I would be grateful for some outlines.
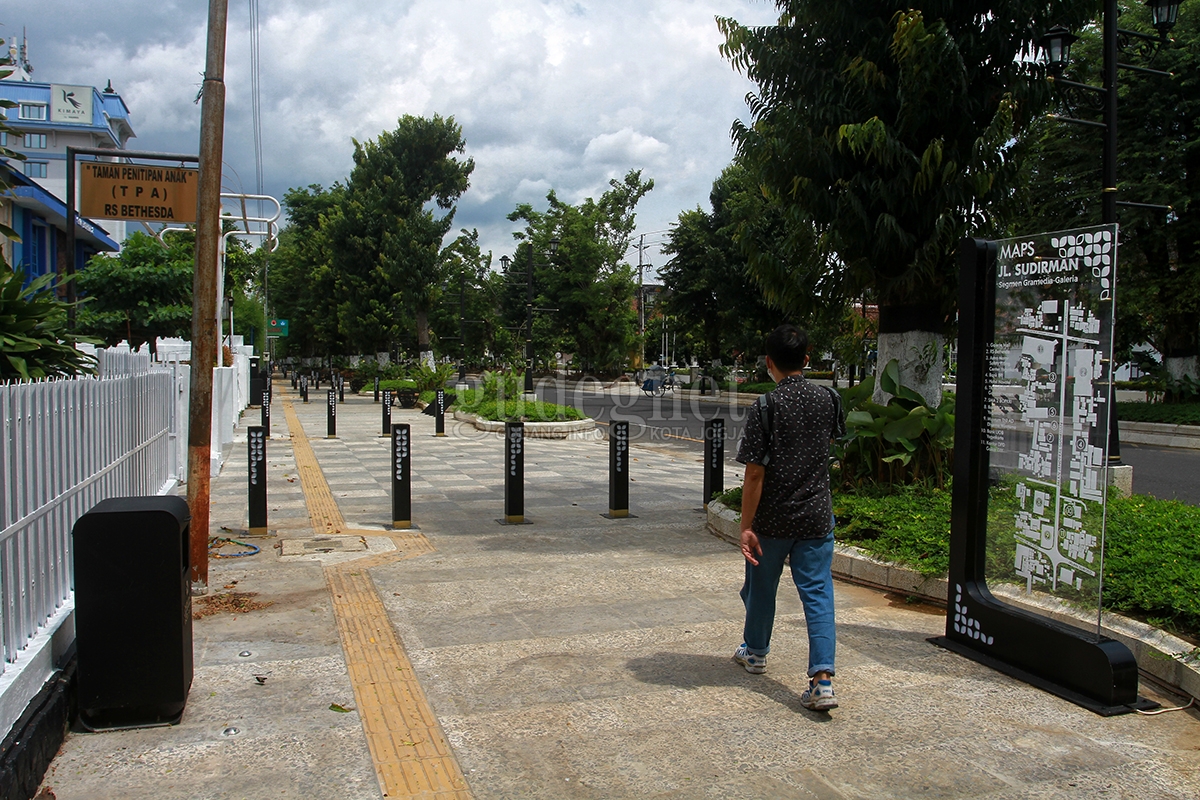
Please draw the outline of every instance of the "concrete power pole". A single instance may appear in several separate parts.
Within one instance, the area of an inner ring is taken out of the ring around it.
[[[640,236],[638,247],[639,253],[638,273],[639,277],[638,298],[639,330],[639,337],[641,344],[641,353],[639,365],[639,369],[645,369],[645,328],[643,272],[644,234]]]
[[[210,477],[213,369],[217,355],[218,330],[214,324],[219,289],[216,285],[221,233],[220,205],[225,91],[223,80],[225,57],[227,17],[227,0],[210,0],[206,60],[202,96],[199,159],[198,211],[193,291],[194,303],[191,338],[192,344],[189,397],[188,468],[187,498],[191,516],[190,543],[192,594],[206,594],[208,581],[208,542],[210,511]]]

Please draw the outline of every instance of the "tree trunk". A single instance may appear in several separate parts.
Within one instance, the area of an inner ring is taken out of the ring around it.
[[[416,319],[419,359],[420,363],[430,369],[435,368],[434,357],[430,344],[428,314],[425,309],[417,309],[415,315]]]
[[[1170,381],[1178,381],[1188,377],[1194,380],[1200,379],[1200,357],[1193,355],[1191,356],[1184,356],[1164,357],[1164,364]]]
[[[941,404],[942,382],[945,365],[944,350],[943,315],[937,305],[923,306],[880,306],[878,348],[876,368],[876,384],[873,398],[876,403],[885,404],[893,396],[882,391],[878,374],[892,360],[898,361],[901,384],[921,395],[929,406],[935,408]]]

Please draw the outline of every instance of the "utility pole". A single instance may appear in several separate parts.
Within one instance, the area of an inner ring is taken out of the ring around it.
[[[464,264],[464,270],[460,277],[459,312],[460,346],[458,385],[465,385],[465,270],[466,268]],[[456,386],[456,391],[459,391]]]
[[[191,337],[192,344],[189,397],[188,468],[187,497],[190,513],[191,592],[195,595],[208,593],[208,545],[210,510],[210,478],[213,368],[216,360],[218,328],[215,324],[218,290],[216,283],[221,233],[220,200],[225,98],[224,73],[228,0],[210,0],[206,60],[202,94],[199,160],[198,209],[193,290],[194,304]]]
[[[534,357],[532,340],[533,308],[534,293],[533,288],[534,264],[534,252],[533,237],[529,239],[529,258],[527,268],[527,297],[526,307],[527,311],[526,328],[526,370],[524,380],[524,398],[528,401],[536,400],[534,389],[533,377]]]
[[[1118,140],[1117,121],[1118,99],[1118,9],[1117,0],[1104,0],[1102,29],[1104,106],[1103,117],[1104,123],[1102,157],[1102,188],[1101,195],[1102,223],[1107,224],[1117,224],[1117,154]],[[1122,466],[1118,417],[1116,409],[1116,391],[1110,387],[1110,399],[1108,405],[1109,427],[1107,457],[1109,466]],[[1111,318],[1110,325],[1116,325],[1111,302],[1105,306]],[[1116,363],[1110,363],[1109,379],[1111,387]],[[1115,260],[1120,236],[1113,244]]]
[[[641,343],[641,354],[638,368],[645,369],[645,341],[644,337],[645,331],[644,298],[643,270],[644,266],[643,257],[645,244],[644,243],[644,233],[640,237],[638,247],[639,255],[638,274],[639,278],[638,297],[639,331],[639,339]]]

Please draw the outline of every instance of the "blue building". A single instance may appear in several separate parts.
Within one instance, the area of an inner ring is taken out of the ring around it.
[[[28,280],[52,272],[67,273],[67,204],[18,170],[19,162],[5,162],[0,166],[11,187],[9,191],[0,196],[0,220],[9,225],[20,237],[20,241],[5,241],[3,246],[5,259],[13,267],[24,271]],[[99,252],[116,252],[120,246],[102,227],[81,216],[76,222],[75,269],[81,270],[91,256]]]
[[[14,42],[0,61],[0,69],[12,72],[0,82],[0,97],[17,105],[8,111],[8,124],[16,133],[0,134],[0,144],[25,156],[25,161],[3,160],[4,167],[12,177],[13,190],[0,200],[0,218],[21,235],[21,243],[5,243],[5,255],[11,265],[24,268],[32,277],[53,270],[66,272],[66,148],[71,147],[113,149],[115,161],[118,153],[135,134],[130,123],[129,109],[110,83],[103,91],[95,87],[37,82],[33,78],[25,41],[18,47]],[[80,219],[76,231],[75,269],[82,268],[92,253],[118,249],[126,234],[126,222],[114,221],[102,226]]]

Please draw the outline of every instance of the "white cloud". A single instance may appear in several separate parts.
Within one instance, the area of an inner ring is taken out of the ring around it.
[[[753,87],[720,57],[715,15],[731,16],[751,25],[773,21],[774,4],[757,0],[415,0],[379,4],[373,0],[271,0],[260,5],[262,138],[266,192],[279,196],[290,187],[345,180],[352,166],[352,138],[374,138],[404,114],[455,116],[477,167],[456,219],[457,227],[479,227],[483,246],[499,254],[510,251],[513,226],[504,217],[519,201],[541,204],[550,187],[571,202],[603,192],[610,178],[640,167],[657,185],[638,208],[640,229],[664,230],[682,210],[706,203],[711,183],[733,154],[728,135],[733,119],[746,116],[743,96]],[[7,35],[27,26],[37,80],[102,85],[110,78],[129,106],[138,136],[130,145],[143,149],[196,152],[200,106],[193,104],[204,67],[205,5],[171,0],[112,0],[103,4],[82,4],[75,0],[41,0],[34,19],[5,18]],[[255,174],[252,145],[248,14],[245,4],[230,6],[226,68],[227,102],[225,160],[250,191]]]
[[[646,136],[627,127],[614,133],[602,134],[593,138],[584,150],[584,160],[609,165],[633,164],[638,165],[649,165],[659,162],[668,152],[670,147],[651,136]]]

